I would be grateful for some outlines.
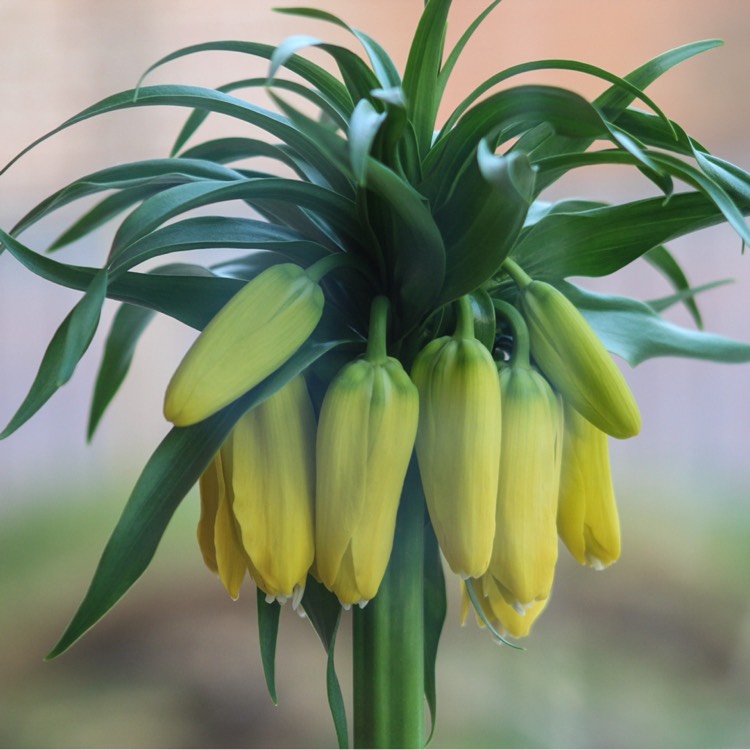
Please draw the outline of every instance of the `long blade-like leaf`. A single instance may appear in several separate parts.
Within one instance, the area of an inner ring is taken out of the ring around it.
[[[259,587],[257,593],[257,604],[259,639],[262,663],[268,691],[274,704],[278,704],[275,676],[275,660],[278,631],[281,607],[277,601],[267,602],[264,594]]]
[[[71,378],[78,363],[86,351],[97,329],[106,295],[108,278],[106,272],[100,271],[92,278],[84,296],[76,305],[57,330],[49,344],[28,394],[6,427],[0,434],[0,440],[9,436],[33,416],[52,396],[63,385]]]

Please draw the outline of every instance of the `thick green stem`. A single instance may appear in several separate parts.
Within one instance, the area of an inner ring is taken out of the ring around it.
[[[423,577],[424,573],[424,508],[416,463],[412,462],[401,499],[393,550],[387,571],[376,597],[363,609],[354,612],[354,747],[379,747],[422,748],[425,742]]]
[[[474,322],[473,311],[471,306],[471,302],[467,294],[456,301],[458,314],[457,323],[455,334],[456,338],[474,338]]]
[[[493,303],[496,310],[509,322],[513,332],[513,351],[510,358],[510,366],[530,368],[530,345],[528,328],[520,312],[512,305],[502,300],[494,300]]]
[[[380,364],[385,363],[387,356],[387,332],[388,316],[390,308],[389,300],[383,296],[375,297],[371,306],[370,325],[369,331],[366,357],[371,362]]]

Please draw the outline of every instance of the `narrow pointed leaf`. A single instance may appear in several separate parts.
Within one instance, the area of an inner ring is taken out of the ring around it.
[[[629,298],[594,293],[567,283],[560,287],[567,297],[577,306],[609,351],[625,359],[630,365],[635,366],[648,359],[661,356],[677,356],[727,363],[741,363],[750,362],[750,344],[737,341],[714,334],[682,328],[663,319],[645,303]]]
[[[690,288],[689,282],[682,268],[671,253],[663,246],[657,246],[643,256],[645,261],[661,272],[678,292],[687,292]],[[693,294],[686,294],[682,300],[698,328],[703,328],[702,318]]]
[[[6,427],[0,434],[0,440],[12,434],[38,411],[60,387],[69,381],[78,363],[86,351],[97,329],[106,294],[108,278],[106,272],[100,271],[92,279],[83,297],[67,316],[50,341],[30,390],[23,402]]]
[[[525,154],[498,156],[492,154],[486,142],[481,141],[476,161],[469,164],[458,180],[455,191],[435,217],[446,243],[446,274],[439,300],[447,302],[473,290],[488,280],[497,271],[517,240],[533,197],[535,174]]]
[[[431,718],[431,728],[427,744],[428,745],[434,733],[437,719],[437,701],[436,666],[439,642],[447,611],[447,601],[444,576],[438,543],[431,526],[428,522],[425,526],[424,594],[424,652],[425,674],[425,695]]]
[[[119,389],[129,370],[135,351],[136,345],[141,335],[155,315],[154,311],[140,306],[122,305],[115,315],[106,342],[102,359],[95,383],[88,424],[87,439],[91,439],[106,409]]]
[[[328,655],[326,681],[329,704],[340,749],[349,747],[347,720],[342,693],[335,669],[334,658],[335,642],[341,616],[341,606],[336,596],[329,591],[311,576],[308,577],[301,605],[321,640]]]
[[[278,631],[281,607],[277,601],[266,602],[264,593],[258,587],[257,592],[257,603],[259,638],[261,657],[267,688],[274,704],[278,704],[275,676],[275,660]]]
[[[291,230],[264,221],[222,216],[200,216],[167,225],[126,246],[110,263],[110,269],[113,273],[132,268],[146,260],[169,253],[211,248],[234,249],[277,249],[294,257],[298,250],[305,257],[315,250],[318,255],[326,254],[326,249]]]

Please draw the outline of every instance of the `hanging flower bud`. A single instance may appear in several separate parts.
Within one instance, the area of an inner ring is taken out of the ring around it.
[[[200,479],[201,513],[198,529],[199,544],[207,566],[219,575],[229,594],[236,599],[247,570],[269,601],[275,599],[283,603],[291,596],[296,603],[301,599],[308,571],[313,559],[314,445],[315,426],[313,410],[303,378],[299,376],[278,392],[243,416],[238,422],[219,453]]]
[[[232,454],[231,487],[233,513],[238,525],[243,547],[249,559],[251,575],[269,599],[275,598],[283,603],[289,597],[300,600],[314,555],[313,524],[315,477],[314,443],[315,439],[315,421],[313,409],[303,377],[299,375],[279,391],[243,416],[234,428],[228,448]]]
[[[316,547],[316,572],[323,584],[335,593],[345,606],[357,603],[362,605],[375,596],[385,573],[392,550],[398,506],[417,431],[419,404],[417,390],[398,360],[385,355],[385,319],[388,301],[377,297],[373,312],[367,357],[347,364],[330,384],[321,406],[317,436]]]
[[[442,551],[452,570],[462,577],[480,577],[488,568],[495,531],[495,518],[501,439],[501,405],[497,369],[490,353],[473,335],[470,307],[462,302],[459,315],[459,328],[453,337],[442,337],[431,342],[416,356],[411,375],[420,393],[420,418],[416,446],[419,467],[430,518]]]
[[[566,403],[562,466],[557,522],[558,531],[561,539],[578,562],[602,570],[617,560],[620,554],[620,529],[610,468],[607,436]]]
[[[294,264],[286,263],[270,267],[248,283],[220,310],[194,342],[175,372],[167,388],[164,407],[165,417],[177,426],[187,426],[207,418],[245,393],[266,378],[291,357],[308,338],[321,318],[324,302],[323,291],[304,269]]]
[[[562,417],[560,405],[550,386],[540,374],[529,367],[511,365],[500,369],[500,386],[503,404],[502,441],[497,499],[496,531],[489,571],[509,604],[521,613],[536,601],[545,600],[550,595],[558,553],[556,518],[560,472],[562,432]]]
[[[622,373],[593,330],[575,306],[556,288],[545,282],[531,279],[514,263],[506,260],[505,267],[519,285],[521,307],[529,327],[532,355],[546,377],[571,405],[599,429],[616,438],[627,438],[637,435],[641,428],[641,419],[638,407]]]
[[[522,638],[529,635],[533,624],[546,607],[548,599],[536,601],[526,609],[524,613],[520,613],[508,604],[492,575],[487,573],[475,582],[475,591],[484,616],[501,636],[506,637]],[[462,624],[464,624],[471,604],[466,587],[463,584],[462,609]],[[475,612],[477,624],[481,627],[486,627],[479,612]]]

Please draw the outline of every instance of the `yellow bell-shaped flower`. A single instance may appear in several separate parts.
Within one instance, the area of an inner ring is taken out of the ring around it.
[[[417,431],[419,406],[417,390],[399,361],[386,355],[385,332],[388,304],[386,298],[378,297],[373,304],[368,349],[365,357],[348,363],[332,381],[325,395],[320,411],[316,445],[317,475],[315,535],[316,543],[315,571],[322,583],[336,594],[344,606],[366,603],[376,595],[389,561],[393,544],[398,506]]]
[[[641,428],[641,419],[637,404],[622,373],[594,331],[575,306],[556,288],[545,282],[531,279],[514,263],[507,260],[505,266],[520,286],[519,297],[523,313],[529,328],[532,356],[546,377],[572,406],[601,430],[616,438],[627,438],[637,435]]]
[[[549,599],[537,600],[522,613],[513,608],[506,600],[492,575],[488,573],[474,582],[475,591],[483,614],[497,632],[504,637],[522,638],[528,636],[533,625],[547,605]],[[462,624],[465,623],[471,604],[466,586],[463,584],[462,609]],[[477,624],[481,627],[486,626],[478,612],[475,612]]]
[[[239,528],[244,549],[260,580],[253,574],[257,584],[269,596],[283,601],[288,597],[300,597],[314,556],[313,522],[315,483],[315,417],[304,379],[298,376],[279,391],[243,416],[234,428],[228,449],[231,453],[231,490],[234,514]]]
[[[489,351],[474,337],[470,311],[462,307],[459,318],[459,329],[453,337],[443,337],[430,342],[416,357],[412,370],[412,378],[419,391],[420,415],[416,446],[419,468],[430,518],[442,551],[452,570],[463,578],[482,576],[489,564],[495,532],[495,515],[501,442],[501,398],[496,365]]]
[[[324,302],[323,291],[304,269],[294,264],[288,263],[272,266],[247,283],[213,318],[194,342],[175,372],[166,391],[164,410],[165,417],[177,426],[187,426],[203,420],[238,398],[265,379],[294,354],[309,337],[321,318]]]
[[[244,551],[231,507],[231,494],[227,492],[224,461],[222,456],[223,448],[202,475],[200,482],[201,514],[198,526],[198,540],[204,561],[209,569],[217,573],[231,599],[237,599],[247,571],[247,559]]]
[[[301,599],[307,575],[314,557],[313,534],[315,418],[303,376],[298,376],[278,392],[241,417],[220,452],[202,476],[200,484],[202,507],[198,536],[204,559],[209,568],[217,572],[231,596],[236,599],[246,570],[269,600],[284,602],[291,597],[296,603]]]
[[[496,529],[489,571],[508,602],[520,612],[537,602],[549,598],[558,554],[558,546],[556,522],[562,445],[562,415],[558,399],[543,376],[529,367],[511,365],[500,368],[500,381],[503,405],[502,442],[496,510]]]
[[[557,521],[559,535],[566,546],[579,563],[602,569],[616,561],[620,555],[620,528],[610,468],[608,441],[607,435],[598,429],[566,403],[562,466]]]

